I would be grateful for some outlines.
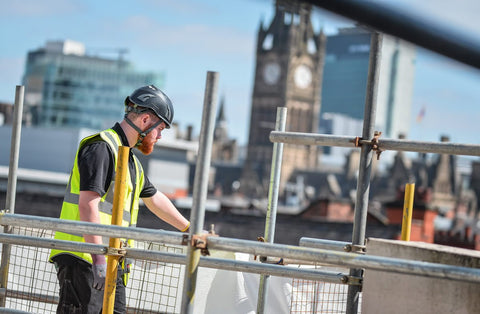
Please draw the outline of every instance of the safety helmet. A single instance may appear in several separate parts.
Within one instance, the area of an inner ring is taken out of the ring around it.
[[[159,118],[165,122],[166,128],[170,128],[172,123],[173,119],[174,112],[171,100],[159,89],[153,85],[147,85],[149,86],[144,86],[137,89],[129,96],[127,96],[125,100],[126,112],[134,111],[138,113],[144,112],[149,109],[153,111]],[[138,105],[133,107],[129,106],[129,102]],[[144,111],[143,108],[147,108]]]

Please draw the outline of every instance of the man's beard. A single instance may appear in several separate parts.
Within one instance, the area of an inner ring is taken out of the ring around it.
[[[147,135],[137,147],[137,149],[141,151],[144,155],[148,155],[152,153],[154,148],[155,142],[156,144],[156,139],[153,138],[147,134]]]

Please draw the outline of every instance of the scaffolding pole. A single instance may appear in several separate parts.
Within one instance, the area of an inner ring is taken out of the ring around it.
[[[425,153],[433,153],[453,155],[480,156],[480,145],[476,144],[467,144],[444,142],[417,141],[396,139],[382,139],[381,137],[369,139],[363,139],[359,137],[337,135],[304,133],[298,132],[284,132],[272,131],[269,138],[273,142],[279,142],[291,144],[346,147],[359,148],[365,145],[371,146],[375,146],[377,153],[389,150]]]
[[[411,230],[413,210],[414,199],[415,187],[415,183],[407,183],[405,186],[404,204],[403,211],[402,225],[401,234],[401,240],[406,241],[410,241]]]
[[[299,242],[299,246],[306,247],[324,249],[328,250],[341,251],[349,251],[347,248],[352,244],[348,242],[330,240],[324,239],[318,239],[314,238],[302,237]]]
[[[8,178],[5,210],[13,214],[15,210],[15,202],[19,154],[22,122],[23,109],[24,93],[24,86],[18,86],[17,84],[15,94],[14,117],[12,128],[11,146]],[[10,245],[2,245],[2,254],[0,268],[0,287],[6,290],[8,281],[8,275],[10,259],[11,249]],[[0,295],[0,307],[5,307],[6,295],[2,292]],[[4,226],[4,233],[11,233],[13,229],[9,226]]]
[[[267,210],[264,237],[265,242],[273,244],[275,232],[277,211],[278,198],[281,174],[281,170],[283,153],[283,143],[274,143],[273,150],[268,198],[268,206]],[[262,274],[260,277],[259,286],[257,306],[257,314],[263,314],[265,309],[265,305],[267,302],[268,293],[269,275]],[[279,107],[277,110],[275,131],[285,131],[287,111],[287,107]],[[260,257],[260,261],[262,261],[262,257]]]
[[[208,181],[215,120],[215,112],[218,81],[218,72],[207,72],[202,120],[199,144],[199,149],[195,172],[192,208],[190,218],[190,236],[201,234],[203,230],[205,211],[205,206],[208,189]],[[195,243],[191,242],[187,247],[187,264],[185,271],[182,301],[182,313],[187,314],[193,313],[193,304],[194,300],[198,267],[201,252],[199,248],[195,247]]]
[[[366,222],[367,218],[372,160],[373,151],[371,146],[363,145],[361,149],[359,171],[357,186],[352,239],[352,247],[363,247],[365,244]],[[371,40],[369,66],[365,106],[362,138],[372,138],[374,134],[378,80],[380,69],[382,38],[381,34],[374,32]],[[347,305],[346,314],[356,314],[358,309],[359,299],[361,290],[359,286],[349,286],[347,298]],[[350,271],[350,276],[355,277],[363,277],[363,270],[359,268],[352,268]]]
[[[60,220],[57,218],[17,214],[0,213],[0,225],[6,225],[30,228],[37,228],[65,232],[70,232],[74,230],[79,234],[91,234],[109,237],[130,238],[142,241],[158,242],[176,245],[180,245],[184,244],[184,234],[177,232],[158,229],[150,229],[137,227],[135,228],[127,228],[122,226],[106,225],[92,223],[88,222],[68,220]]]

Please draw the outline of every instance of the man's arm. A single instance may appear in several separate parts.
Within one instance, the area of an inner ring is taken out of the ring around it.
[[[79,200],[79,210],[80,220],[83,221],[95,223],[100,223],[100,217],[98,207],[101,198],[98,193],[91,191],[80,191]],[[103,290],[104,288],[106,273],[106,259],[104,255],[91,254],[93,262],[92,271],[94,276],[93,285],[94,289]],[[86,234],[83,234],[85,241],[89,243],[102,244],[102,236]]]
[[[99,203],[101,198],[98,193],[91,191],[80,191],[79,200],[79,210],[80,220],[83,221],[95,223],[100,223],[100,216],[98,208]],[[85,241],[89,243],[102,244],[102,236],[86,234],[84,236]]]
[[[143,200],[148,209],[158,217],[169,224],[181,231],[186,231],[190,224],[188,220],[184,217],[181,214],[173,204],[164,194],[158,191],[151,197],[143,198]]]

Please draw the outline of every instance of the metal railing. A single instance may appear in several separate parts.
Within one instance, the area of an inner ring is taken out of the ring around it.
[[[212,250],[247,253],[252,255],[282,257],[300,261],[322,263],[339,266],[354,267],[421,276],[480,283],[480,269],[384,257],[362,255],[322,249],[270,243],[214,236],[208,238],[208,248]],[[39,228],[50,230],[65,230],[77,224],[85,234],[93,234],[105,236],[123,236],[134,240],[147,241],[152,237],[159,235],[162,240],[156,239],[167,244],[173,244],[178,243],[178,239],[184,239],[184,245],[189,245],[191,238],[182,233],[142,228],[132,228],[117,226],[109,226],[84,222],[73,222],[52,218],[14,214],[2,214],[0,218],[0,225],[23,226],[27,221]],[[263,264],[256,262],[248,262],[202,256],[199,265],[205,267],[264,274],[336,282],[340,280],[346,283],[350,280],[355,280],[358,278],[340,278],[337,273],[333,274],[319,271],[289,270],[280,265]],[[51,239],[47,239],[11,234],[0,234],[0,242],[5,243],[84,252],[95,254],[107,254],[108,246]],[[153,252],[131,248],[126,248],[126,257],[165,262],[172,262],[182,264],[186,263],[186,255],[160,252]],[[161,237],[163,233],[176,234],[174,241],[168,242]],[[358,284],[350,281],[352,285]],[[284,272],[290,273],[285,276]]]
[[[2,313],[6,311],[29,313],[51,313],[55,311],[58,300],[58,286],[54,265],[48,262],[50,248],[49,243],[53,236],[53,230],[42,229],[42,222],[36,228],[11,226],[14,234],[19,241],[10,241],[11,252],[8,287],[5,292],[6,304],[8,308],[0,309]],[[135,256],[127,289],[127,313],[180,313],[183,275],[186,259],[186,247],[156,242],[136,240],[136,248],[129,252],[129,258]],[[292,262],[287,266],[278,266],[270,272],[276,281],[286,283],[291,288],[291,294],[285,297],[293,313],[311,313],[312,302],[316,302],[318,308],[328,308],[330,313],[344,313],[347,287],[342,281],[341,274],[344,270],[323,265],[313,264],[304,265]],[[203,256],[200,260],[200,282],[213,274],[203,267],[208,264],[210,269],[224,269],[246,273],[243,269],[248,267],[252,275],[264,273],[270,265],[257,262],[245,266],[245,262],[225,260],[230,263],[218,268],[216,258],[208,258],[207,262]],[[21,221],[29,218],[16,215],[9,215],[8,219],[19,217],[17,225],[22,225]],[[234,254],[226,254],[212,250],[212,256],[234,256]],[[37,240],[32,241],[27,238],[41,238],[46,247],[39,246]],[[195,313],[202,313],[201,308],[195,307]],[[311,287],[316,287],[315,291],[309,291]],[[43,218],[32,216],[34,220]],[[319,295],[314,299],[313,292]],[[246,275],[246,279],[254,277]]]
[[[16,245],[12,243],[9,264],[8,286],[2,293],[5,297],[7,307],[9,311],[22,311],[22,313],[54,313],[57,307],[59,291],[59,286],[54,265],[48,262],[50,252],[49,248],[27,245]],[[184,266],[179,264],[142,260],[132,260],[131,272],[126,293],[127,313],[179,313],[181,292],[178,283],[182,280]],[[155,251],[175,253],[181,253],[185,251],[185,247],[146,241],[137,241],[136,246],[147,251]],[[41,238],[47,240],[53,238],[53,230],[19,227],[11,227],[14,235]],[[0,309],[1,314],[7,309]]]

